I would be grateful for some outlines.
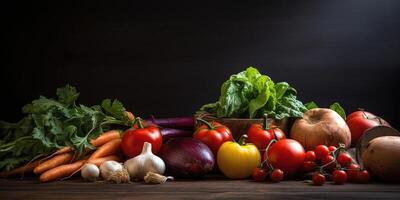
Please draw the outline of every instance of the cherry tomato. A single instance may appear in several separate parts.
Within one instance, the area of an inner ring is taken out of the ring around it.
[[[284,173],[286,177],[294,176],[302,167],[305,157],[305,152],[303,147],[300,143],[295,140],[291,139],[282,139],[271,145],[268,152],[264,153],[264,161],[266,158],[266,153],[268,153],[268,162],[275,168],[281,169]]]
[[[260,124],[252,124],[248,130],[247,132],[248,140],[249,142],[254,144],[255,145],[256,145],[259,150],[264,150],[271,141],[271,140],[276,139],[276,140],[285,139],[286,137],[283,131],[280,129],[276,127],[269,127],[265,117],[264,120],[263,126]]]
[[[344,184],[347,180],[347,175],[345,171],[341,170],[335,170],[332,175],[332,179],[334,183],[339,185]]]
[[[132,128],[125,131],[123,136],[122,138],[121,147],[122,151],[127,158],[131,158],[136,156],[140,154],[142,151],[143,146],[144,142],[148,142],[152,144],[152,153],[157,154],[161,147],[162,143],[162,136],[159,128],[151,125],[144,127],[140,118],[137,118],[137,120],[135,124],[137,123],[139,127],[140,128]]]
[[[221,125],[221,124],[216,122],[212,122],[210,123],[202,119],[197,119],[197,120],[202,122],[203,124],[204,125],[199,126],[195,132],[193,136],[194,138],[199,140],[206,144],[212,151],[215,157],[217,156],[217,153],[220,147],[223,143],[228,141],[232,141],[232,135],[230,130],[225,126]]]
[[[257,167],[257,168],[254,169],[252,173],[252,177],[255,181],[259,182],[264,181],[267,175],[266,171],[263,169],[261,169]]]
[[[323,168],[329,171],[334,169],[336,167],[335,162],[332,161],[334,161],[334,157],[330,155],[325,156],[322,160],[322,164],[325,165],[329,163],[332,163],[330,164]]]
[[[337,156],[337,160],[341,167],[345,167],[349,166],[352,162],[353,161],[351,156],[347,153],[340,153],[338,157]]]
[[[284,176],[284,172],[281,170],[276,168],[271,172],[270,177],[273,182],[279,182],[283,180]]]
[[[314,150],[316,157],[316,159],[321,160],[327,156],[328,156],[330,152],[327,146],[323,145],[318,145]]]
[[[317,166],[315,162],[311,161],[305,161],[303,164],[303,172],[310,172],[316,169],[316,165]]]
[[[369,172],[366,170],[361,170],[363,171],[358,171],[357,174],[357,182],[360,183],[365,183],[369,182],[370,178]]]
[[[324,184],[326,179],[325,176],[319,173],[314,173],[312,177],[313,185],[320,186]]]
[[[352,146],[356,145],[359,139],[364,132],[366,130],[375,126],[381,125],[390,126],[386,121],[368,112],[364,111],[356,111],[347,116],[346,122],[350,130],[351,134],[351,140]]]
[[[349,182],[356,182],[357,178],[357,175],[360,170],[360,166],[356,164],[351,164],[348,168],[347,166],[346,174],[347,172],[347,177]]]
[[[305,161],[314,161],[312,162],[316,161],[316,155],[314,151],[307,151],[305,155]]]
[[[328,146],[329,151],[331,152],[336,150],[337,148],[334,146]]]

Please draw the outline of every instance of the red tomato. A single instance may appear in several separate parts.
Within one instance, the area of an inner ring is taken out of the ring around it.
[[[291,139],[282,139],[271,145],[267,152],[264,154],[264,161],[266,157],[266,153],[268,154],[268,162],[275,168],[281,169],[284,173],[288,177],[295,175],[302,167],[305,157],[305,152],[303,147],[300,143],[295,140]]]
[[[284,172],[281,170],[276,168],[271,172],[270,177],[273,182],[279,182],[283,180],[284,176]]]
[[[314,151],[307,151],[305,155],[305,161],[312,161],[312,162],[316,161],[316,155]]]
[[[370,176],[368,171],[366,170],[361,170],[363,171],[358,171],[357,174],[357,182],[360,183],[365,183],[369,182]]]
[[[336,166],[335,162],[334,161],[334,157],[330,155],[327,155],[326,157],[322,159],[322,164],[325,165],[329,163],[332,163],[330,164],[323,168],[329,171],[333,170]]]
[[[326,179],[325,176],[319,173],[314,173],[312,177],[313,185],[320,186],[324,184]]]
[[[232,141],[232,135],[230,130],[225,126],[221,125],[221,124],[216,122],[212,122],[210,123],[204,120],[200,119],[197,119],[203,123],[200,127],[199,126],[193,136],[194,138],[199,140],[206,144],[212,151],[215,157],[216,157],[220,146],[225,142],[228,141]]]
[[[264,181],[267,175],[267,174],[264,169],[261,169],[257,167],[257,168],[254,169],[252,173],[252,176],[254,180],[259,182]]]
[[[276,139],[276,140],[285,139],[286,137],[283,131],[280,129],[276,127],[264,127],[259,124],[252,124],[248,130],[247,132],[248,140],[251,144],[252,143],[257,146],[258,149],[263,151],[271,141],[271,140]],[[268,122],[264,122],[265,125]]]
[[[337,148],[334,146],[328,146],[329,151],[331,152],[336,150]]]
[[[332,179],[334,183],[339,185],[344,184],[347,180],[347,175],[345,171],[341,170],[335,170],[332,175]]]
[[[346,167],[350,165],[351,163],[352,165],[352,161],[353,161],[351,156],[347,153],[340,153],[338,157],[337,156],[337,160],[341,167]]]
[[[162,143],[162,136],[160,130],[155,126],[151,126],[143,127],[142,123],[140,118],[139,117],[138,122],[140,128],[134,129],[136,128],[132,128],[125,131],[123,135],[121,144],[121,148],[124,154],[127,158],[131,158],[136,156],[140,154],[142,151],[143,146],[144,142],[148,142],[152,144],[152,153],[157,154],[161,147]]]
[[[317,166],[315,162],[311,161],[305,161],[303,164],[303,169],[302,167],[303,172],[310,172],[316,169],[316,165]]]
[[[387,122],[380,118],[368,112],[364,111],[356,111],[347,116],[346,122],[351,132],[351,140],[352,146],[355,146],[360,138],[364,132],[366,130],[375,126],[382,125],[390,126]]]
[[[357,175],[360,170],[360,169],[359,165],[355,164],[351,164],[348,168],[347,166],[346,174],[347,172],[347,177],[349,182],[356,182],[357,178]]]
[[[316,153],[316,158],[319,160],[321,160],[327,156],[327,154],[328,156],[330,152],[327,146],[323,145],[319,145],[314,149],[315,155]]]

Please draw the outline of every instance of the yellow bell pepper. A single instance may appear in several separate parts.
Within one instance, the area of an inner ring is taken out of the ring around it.
[[[257,147],[250,143],[245,144],[245,140],[246,136],[240,138],[239,143],[228,141],[222,144],[218,151],[217,156],[217,163],[219,168],[227,178],[236,179],[246,178],[250,176],[255,168],[260,165],[261,160],[261,156],[259,151]]]

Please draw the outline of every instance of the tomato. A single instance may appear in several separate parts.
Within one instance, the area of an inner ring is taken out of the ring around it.
[[[316,165],[317,166],[315,162],[311,161],[305,161],[303,164],[303,165],[302,171],[305,172],[310,172],[316,169]]]
[[[280,129],[276,127],[269,127],[266,118],[264,118],[263,127],[259,124],[252,124],[248,130],[247,133],[248,137],[248,141],[252,143],[257,146],[258,149],[263,151],[271,141],[271,140],[276,139],[276,140],[285,139],[286,137],[283,131]]]
[[[140,154],[142,151],[143,146],[144,142],[148,142],[152,144],[152,153],[157,154],[161,147],[162,143],[162,136],[159,128],[151,125],[144,127],[140,118],[136,118],[135,124],[137,123],[139,127],[140,128],[132,128],[125,131],[122,138],[121,147],[122,151],[127,158],[131,158],[136,156]]]
[[[329,155],[330,152],[327,146],[323,145],[318,145],[314,150],[316,157],[318,160],[322,160],[324,158],[328,155]]]
[[[267,175],[266,171],[263,169],[261,169],[257,167],[256,169],[255,167],[252,173],[252,178],[256,181],[260,182],[265,180]]]
[[[334,146],[328,146],[329,151],[332,152],[336,150],[337,148]]]
[[[340,153],[338,157],[337,156],[337,160],[341,167],[345,167],[349,166],[352,162],[353,161],[351,156],[347,153]]]
[[[357,178],[357,175],[360,170],[360,169],[359,165],[355,164],[351,164],[348,168],[347,166],[346,174],[347,172],[347,177],[349,182],[356,182]]]
[[[375,115],[365,111],[356,111],[347,116],[346,122],[350,130],[351,134],[351,140],[352,146],[355,146],[360,138],[364,132],[366,130],[375,126],[382,125],[390,126],[386,121],[376,116]]]
[[[245,144],[244,137],[242,136],[238,143],[230,141],[223,143],[219,149],[217,155],[217,163],[219,168],[224,175],[229,178],[233,179],[237,179],[246,178],[252,175],[253,170],[260,165],[261,159],[260,153],[256,146],[250,143]]]
[[[314,151],[307,151],[305,155],[305,161],[314,161],[312,162],[316,161],[316,155]]]
[[[325,165],[329,163],[332,163],[324,167],[324,169],[325,169],[329,171],[333,170],[336,166],[336,165],[334,161],[334,157],[330,155],[328,155],[322,159],[322,164]]]
[[[227,141],[232,141],[232,136],[231,132],[227,127],[220,124],[216,122],[212,122],[210,123],[202,119],[196,119],[204,124],[197,128],[197,129],[193,136],[194,138],[199,140],[206,144],[212,151],[214,155],[215,156],[216,156],[219,149],[222,144]]]
[[[332,175],[332,179],[334,183],[339,185],[344,184],[347,180],[347,175],[345,171],[341,170],[335,170]]]
[[[314,173],[312,177],[313,185],[320,186],[324,184],[326,179],[325,176],[319,173]]]
[[[273,182],[279,182],[283,180],[284,176],[284,172],[281,170],[276,168],[271,172],[270,177]]]
[[[360,183],[365,183],[369,182],[370,178],[369,172],[366,170],[361,170],[363,171],[358,171],[357,174],[357,182]]]
[[[267,152],[264,153],[264,159],[266,159],[266,155],[268,155],[268,162],[275,168],[279,168],[284,172],[285,176],[289,177],[295,175],[302,167],[305,157],[305,152],[303,147],[300,143],[295,140],[291,139],[282,139],[271,145]]]

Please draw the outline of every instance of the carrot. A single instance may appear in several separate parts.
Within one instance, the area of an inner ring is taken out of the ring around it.
[[[0,177],[3,178],[19,175],[23,175],[25,173],[29,173],[33,171],[35,167],[36,167],[40,164],[40,160],[36,160],[38,161],[31,162],[25,165],[10,171],[6,172],[0,172]]]
[[[70,153],[65,153],[63,154],[57,155],[54,157],[42,163],[38,166],[35,168],[33,172],[36,174],[40,174],[46,171],[61,165],[69,163],[73,159],[73,155]]]
[[[87,162],[90,163],[97,165],[99,168],[100,166],[103,162],[110,161],[115,161],[120,162],[121,160],[119,156],[115,155],[110,155],[112,156],[108,156],[100,158],[94,159],[90,161]]]
[[[57,167],[51,169],[47,171],[42,174],[41,175],[39,179],[42,182],[47,182],[52,181],[63,178],[69,176],[79,170],[84,165],[85,161],[86,160],[79,160],[81,161],[73,162],[75,163],[61,165]]]
[[[100,147],[89,157],[88,161],[92,161],[92,160],[110,155],[113,155],[117,153],[120,149],[121,139],[114,139],[106,143]]]
[[[120,133],[116,130],[111,130],[102,134],[98,137],[94,139],[91,140],[91,144],[95,147],[98,147],[114,139],[116,139],[120,138]]]

